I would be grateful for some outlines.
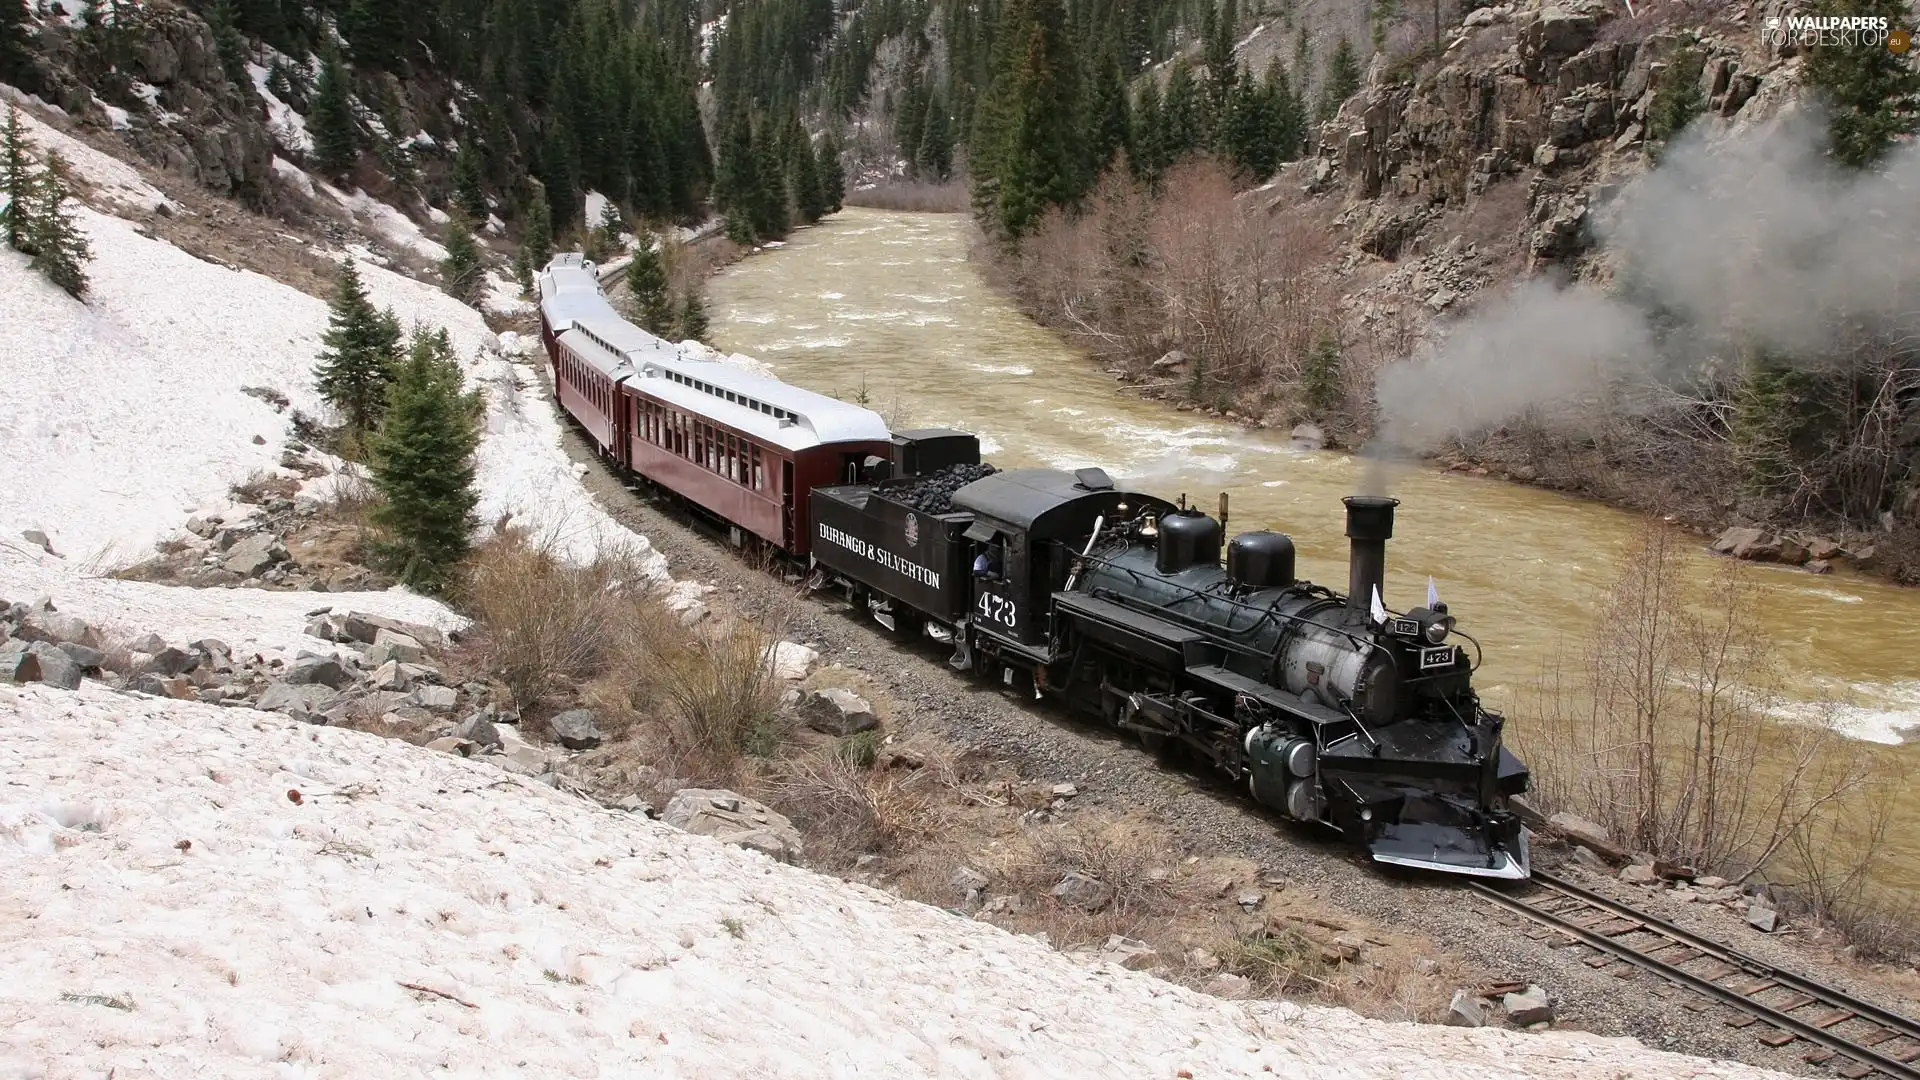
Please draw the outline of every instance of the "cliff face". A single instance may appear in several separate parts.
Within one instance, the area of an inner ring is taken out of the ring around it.
[[[235,85],[224,71],[210,26],[197,15],[165,0],[125,6],[121,25],[78,27],[71,20],[49,17],[37,29],[39,87],[27,87],[84,124],[118,131],[130,146],[150,162],[190,177],[212,192],[260,204],[271,202],[275,143],[262,106],[250,86]]]
[[[1590,250],[1589,214],[1622,184],[1645,171],[1672,123],[1697,109],[1702,122],[1726,131],[1772,113],[1793,91],[1798,67],[1762,44],[1756,29],[1781,1],[1696,10],[1680,1],[1630,17],[1618,0],[1566,0],[1560,3],[1503,4],[1470,12],[1437,60],[1416,76],[1392,71],[1377,61],[1364,89],[1319,131],[1317,153],[1302,164],[1308,190],[1358,203],[1356,243],[1366,253],[1393,260],[1443,208],[1469,205],[1499,184],[1525,184],[1525,228],[1514,240],[1534,269],[1544,262],[1575,260]]]

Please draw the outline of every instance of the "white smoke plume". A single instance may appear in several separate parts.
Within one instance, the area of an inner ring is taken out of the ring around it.
[[[1694,137],[1677,143],[1657,168],[1630,186],[1595,225],[1626,287],[1608,291],[1582,284],[1560,289],[1535,279],[1481,309],[1453,328],[1435,353],[1383,367],[1376,381],[1383,422],[1377,441],[1397,450],[1427,449],[1448,433],[1491,426],[1536,406],[1575,406],[1622,379],[1684,377],[1717,354],[1758,347],[1788,362],[1817,363],[1840,323],[1878,330],[1920,324],[1920,145],[1907,143],[1879,171],[1842,176],[1823,158],[1824,121],[1800,109],[1771,128],[1709,145]],[[1656,330],[1653,303],[1665,311]]]

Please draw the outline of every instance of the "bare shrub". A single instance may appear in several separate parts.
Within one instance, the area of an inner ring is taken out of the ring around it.
[[[970,210],[969,184],[963,179],[957,178],[944,182],[885,182],[856,188],[847,192],[843,202],[848,206],[893,211],[935,213],[961,213]]]
[[[570,564],[560,557],[550,539],[535,536],[520,528],[499,528],[470,554],[455,598],[476,622],[474,648],[483,667],[507,686],[518,708],[525,710],[537,704],[566,681],[582,682],[599,674],[624,636],[629,611],[646,578],[620,557],[604,558],[583,566]]]
[[[814,751],[782,764],[770,785],[774,804],[804,831],[812,862],[837,871],[853,866],[860,855],[897,855],[910,852],[939,835],[938,796],[945,793],[937,770],[921,769],[908,772],[873,768],[874,757],[846,740],[832,750]]]
[[[1105,906],[1116,914],[1131,916],[1163,915],[1177,906],[1183,896],[1170,867],[1177,861],[1162,831],[1143,815],[1111,816],[1086,815],[1061,823],[1034,827],[1004,847],[995,860],[999,877],[1021,890],[1044,896],[1069,873],[1082,874],[1104,884],[1111,893]]]
[[[1841,734],[1825,714],[1777,723],[1785,704],[1776,661],[1754,615],[1758,592],[1748,567],[1728,559],[1712,581],[1695,585],[1677,561],[1680,538],[1658,521],[1650,522],[1627,551],[1620,574],[1603,599],[1599,620],[1575,670],[1549,670],[1541,720],[1516,735],[1532,759],[1541,802],[1592,818],[1638,849],[1694,866],[1731,869],[1738,876],[1791,865],[1796,851],[1812,862],[1800,872],[1823,877],[1844,857],[1835,837],[1872,846],[1872,837],[1853,836],[1850,810],[1867,794],[1875,763],[1869,750]]]
[[[642,685],[655,694],[663,708],[671,745],[677,753],[723,767],[744,752],[764,756],[774,752],[788,730],[779,713],[779,681],[767,657],[779,639],[777,628],[757,621],[729,620],[677,640],[649,642],[653,664]]]

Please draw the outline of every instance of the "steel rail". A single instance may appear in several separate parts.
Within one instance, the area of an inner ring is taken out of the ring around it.
[[[1536,883],[1619,917],[1643,923],[1649,931],[1738,967],[1751,974],[1826,1003],[1920,1042],[1920,1022],[1845,993],[1829,986],[1806,979],[1733,948],[1701,937],[1676,925],[1590,891],[1556,876],[1536,871],[1532,877]]]
[[[1718,983],[1657,958],[1556,914],[1479,882],[1470,880],[1463,884],[1496,906],[1543,924],[1590,947],[1757,1018],[1766,1023],[1901,1080],[1920,1080],[1920,1068],[1822,1028]],[[1654,924],[1662,921],[1606,900],[1594,906],[1612,916],[1640,923],[1657,933]],[[1800,994],[1834,1002],[1842,1009],[1844,996],[1817,984],[1795,980],[1819,991],[1816,995],[1801,989]],[[1559,889],[1557,882],[1544,881],[1537,871],[1532,880],[1588,904],[1586,897]],[[1904,1021],[1895,1028],[1897,1034],[1911,1034],[1912,1021]],[[1615,907],[1631,914],[1615,915]]]

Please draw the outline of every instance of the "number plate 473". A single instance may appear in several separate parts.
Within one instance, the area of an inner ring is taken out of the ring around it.
[[[983,593],[975,606],[983,619],[1012,629],[1016,623],[1016,612],[1015,605],[1005,597],[990,593]]]

